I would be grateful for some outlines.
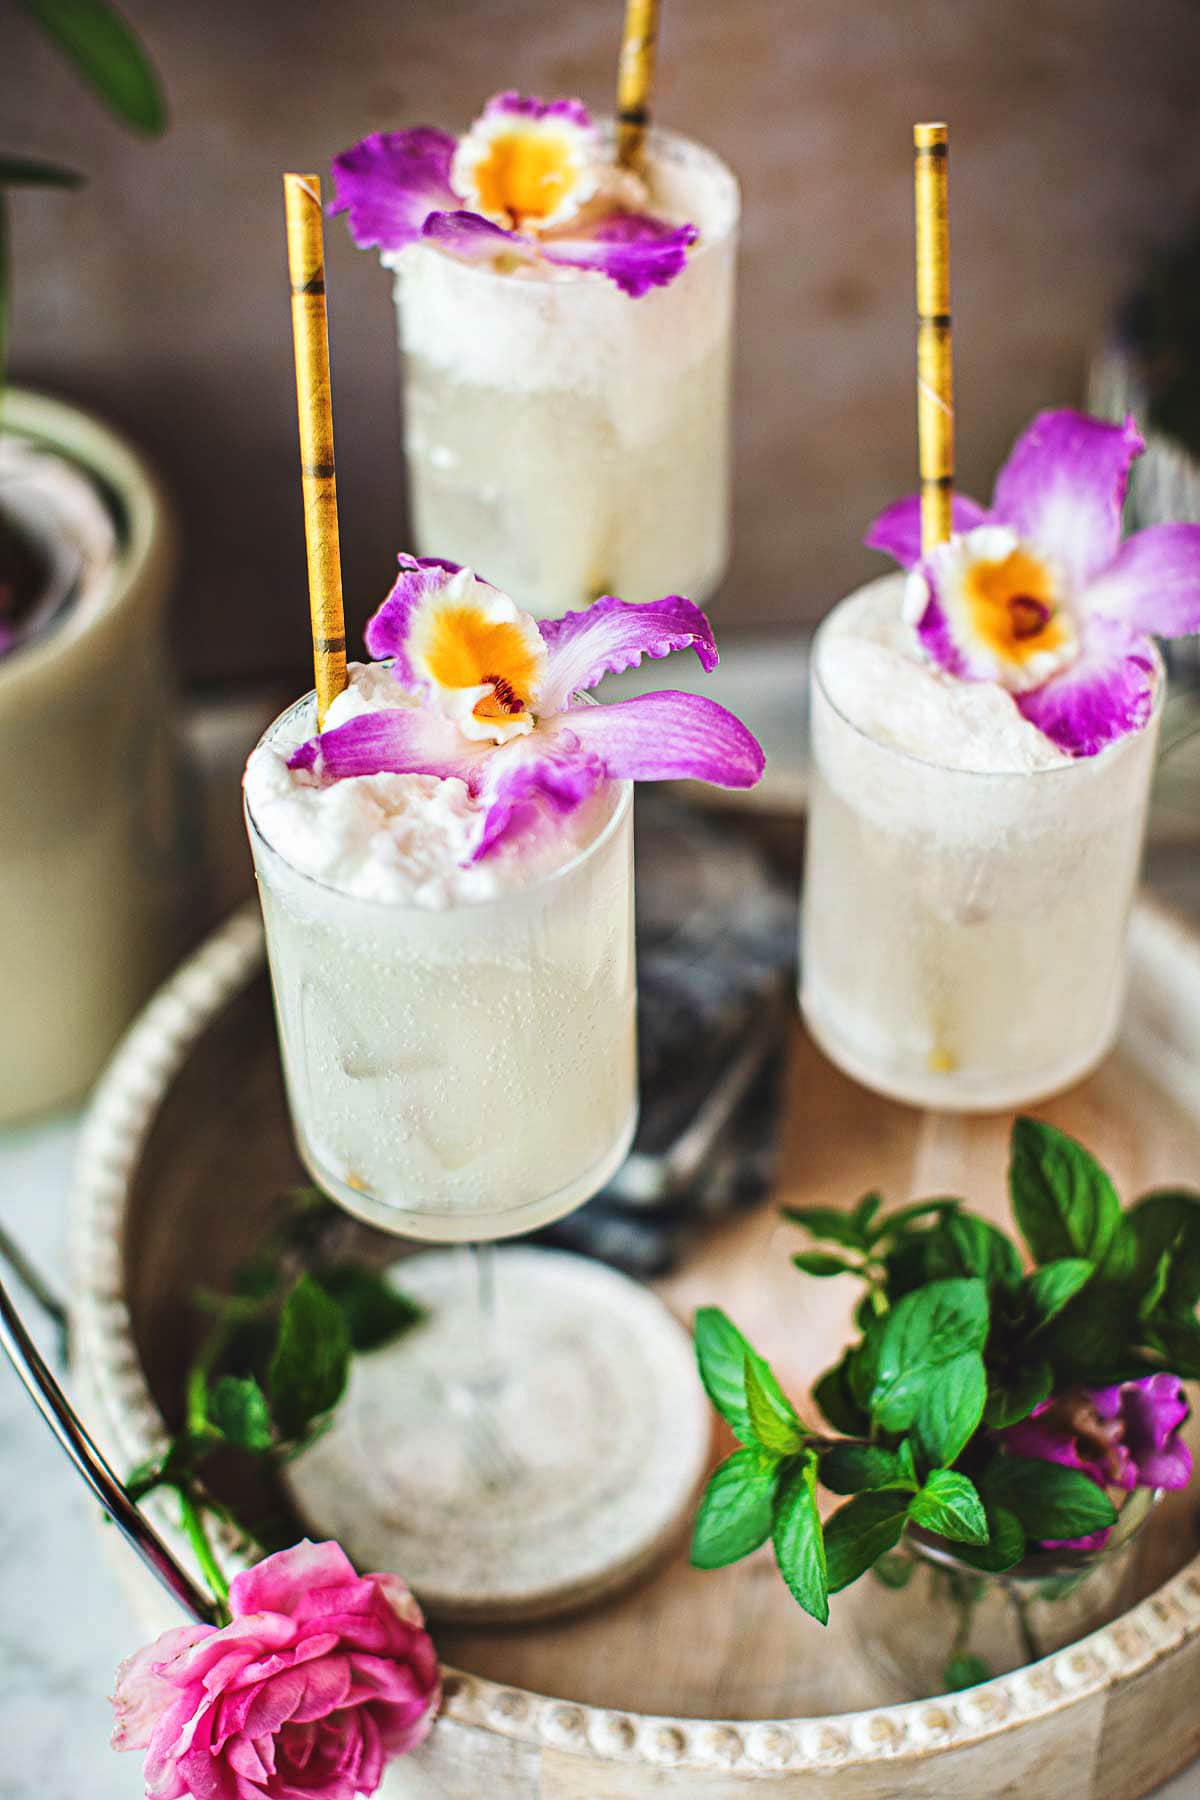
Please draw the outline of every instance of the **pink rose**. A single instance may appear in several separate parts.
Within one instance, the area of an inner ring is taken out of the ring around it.
[[[338,1544],[303,1542],[238,1575],[230,1587],[231,1623],[222,1628],[194,1623],[169,1631],[122,1663],[117,1679],[113,1748],[145,1751],[144,1775],[147,1800],[348,1800],[375,1793],[387,1761],[416,1747],[429,1732],[441,1694],[437,1658],[417,1604],[400,1578],[385,1573],[359,1577]]]

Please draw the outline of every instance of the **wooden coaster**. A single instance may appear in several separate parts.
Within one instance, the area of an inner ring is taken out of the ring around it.
[[[483,1622],[545,1618],[586,1604],[630,1582],[665,1550],[690,1514],[707,1461],[712,1423],[686,1331],[651,1292],[600,1264],[558,1251],[516,1247],[495,1252],[495,1300],[490,1329],[478,1302],[468,1255],[439,1251],[406,1259],[393,1271],[397,1285],[428,1308],[428,1318],[398,1344],[355,1360],[350,1387],[330,1429],[287,1470],[293,1497],[314,1536],[337,1537],[359,1567],[402,1573],[432,1619]]]

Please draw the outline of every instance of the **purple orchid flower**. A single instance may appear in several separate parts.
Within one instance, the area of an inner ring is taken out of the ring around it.
[[[348,211],[351,234],[359,247],[377,247],[387,255],[424,240],[464,260],[502,267],[543,262],[602,273],[633,299],[668,283],[680,273],[698,234],[693,224],[674,227],[634,207],[641,189],[635,178],[610,166],[587,108],[577,99],[543,101],[509,92],[494,97],[461,140],[429,127],[370,135],[333,160],[334,212]]]
[[[693,648],[706,672],[719,661],[711,628],[702,610],[680,595],[638,605],[609,596],[557,620],[535,621],[498,590],[455,563],[401,555],[399,578],[365,631],[368,650],[378,659],[390,658],[397,682],[416,704],[360,715],[313,738],[294,753],[290,764],[329,780],[385,772],[426,774],[463,780],[485,811],[474,860],[483,856],[545,809],[563,816],[580,806],[607,780],[695,779],[733,788],[754,786],[763,771],[763,752],[751,733],[728,711],[706,697],[666,690],[607,705],[573,703],[606,675],[679,650]]]
[[[1163,1372],[1103,1388],[1071,1390],[1041,1402],[1028,1417],[998,1434],[1006,1449],[1020,1456],[1051,1461],[1082,1472],[1103,1489],[1114,1487],[1130,1493],[1135,1487],[1182,1489],[1192,1476],[1191,1452],[1178,1435],[1189,1409],[1179,1377]],[[1088,1550],[1103,1547],[1111,1527],[1077,1539],[1044,1541],[1044,1547]]]
[[[1148,721],[1153,707],[1157,664],[1149,634],[1172,637],[1200,631],[1200,524],[1154,525],[1121,542],[1122,510],[1130,466],[1144,446],[1131,418],[1118,427],[1066,409],[1041,413],[1019,439],[998,477],[990,509],[956,495],[951,540],[921,557],[919,497],[899,501],[875,520],[864,541],[911,570],[906,606],[927,656],[959,679],[996,682],[1009,690],[1021,714],[1071,756],[1091,756]]]

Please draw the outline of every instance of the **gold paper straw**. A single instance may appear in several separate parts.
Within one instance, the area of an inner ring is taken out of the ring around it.
[[[954,431],[948,204],[948,133],[945,123],[919,123],[914,126],[915,163],[916,289],[918,328],[917,384],[922,553],[950,538],[954,476]]]
[[[318,724],[322,728],[328,706],[347,685],[344,623],[329,368],[320,177],[314,174],[283,174],[308,577]]]
[[[645,139],[649,123],[649,110],[654,80],[658,14],[658,0],[627,0],[618,75],[617,112],[617,158],[620,166],[639,172],[644,160]]]

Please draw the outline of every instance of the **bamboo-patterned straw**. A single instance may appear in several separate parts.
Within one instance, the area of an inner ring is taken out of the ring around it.
[[[284,188],[308,577],[318,721],[320,729],[331,701],[346,687],[347,679],[328,348],[320,177],[314,174],[285,173]]]
[[[617,159],[621,166],[639,173],[643,164],[654,79],[659,0],[627,0],[618,75],[617,112]]]
[[[922,551],[926,553],[950,537],[954,478],[954,429],[948,204],[948,131],[944,123],[919,123],[914,126],[915,163],[916,285],[918,328],[917,382]]]

